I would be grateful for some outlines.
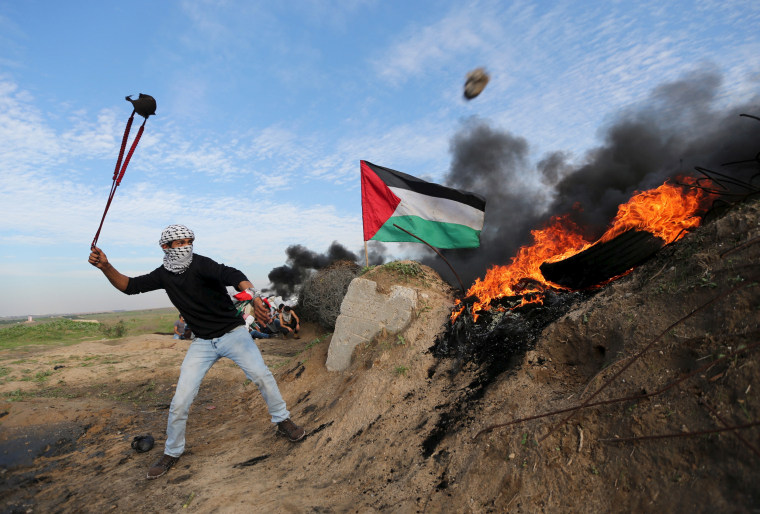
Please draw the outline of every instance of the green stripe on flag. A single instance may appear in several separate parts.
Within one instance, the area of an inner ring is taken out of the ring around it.
[[[395,224],[407,230],[425,241],[433,247],[446,249],[457,248],[474,248],[480,246],[480,230],[475,230],[464,225],[431,221],[415,216],[395,216],[388,219],[371,239],[384,242],[410,242],[419,243],[419,240],[393,226]]]

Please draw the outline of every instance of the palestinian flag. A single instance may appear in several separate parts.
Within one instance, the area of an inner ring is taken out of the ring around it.
[[[420,241],[394,226],[402,227],[437,248],[474,248],[480,245],[479,236],[484,223],[485,199],[477,194],[453,189],[421,180],[409,175],[364,161],[360,161],[364,241],[373,240],[387,242],[418,242]]]

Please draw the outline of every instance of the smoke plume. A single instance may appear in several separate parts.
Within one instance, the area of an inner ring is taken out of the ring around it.
[[[277,295],[286,298],[298,292],[298,288],[312,272],[323,269],[338,261],[349,261],[359,264],[366,262],[363,251],[358,255],[346,248],[335,240],[325,253],[317,253],[301,245],[291,245],[286,250],[287,259],[285,265],[274,268],[267,276],[272,286],[269,290],[273,290]],[[371,265],[383,264],[385,257],[385,245],[374,245],[373,249],[369,254],[369,261]]]
[[[618,114],[602,131],[602,143],[587,153],[580,161],[571,161],[571,154],[559,151],[548,154],[533,165],[528,161],[529,145],[523,138],[491,127],[485,120],[469,119],[451,141],[452,164],[446,178],[446,185],[479,193],[488,199],[480,248],[468,250],[446,250],[444,254],[467,287],[475,278],[483,276],[490,266],[508,264],[520,247],[531,242],[530,231],[546,224],[552,216],[568,214],[582,227],[590,240],[599,237],[616,214],[619,205],[628,201],[634,193],[660,186],[666,179],[685,174],[696,175],[694,168],[698,166],[726,173],[740,173],[720,165],[727,162],[753,158],[760,148],[760,122],[739,114],[760,115],[760,97],[754,97],[741,105],[729,107],[721,105],[718,95],[722,77],[710,69],[702,69],[655,88],[643,106]],[[457,284],[452,273],[441,259],[431,252],[422,261],[434,268],[452,284]]]
[[[754,158],[760,148],[760,122],[739,114],[760,115],[760,96],[756,96],[739,105],[728,107],[722,104],[718,93],[723,78],[711,68],[703,68],[655,88],[641,105],[621,112],[600,130],[601,144],[578,160],[569,152],[559,150],[548,153],[534,163],[530,160],[530,145],[523,137],[491,126],[486,120],[475,118],[466,121],[450,143],[452,161],[444,185],[481,194],[488,201],[479,249],[440,250],[459,275],[466,288],[492,266],[508,264],[521,246],[531,243],[530,232],[547,224],[553,216],[568,215],[583,229],[588,240],[595,240],[605,231],[621,204],[626,202],[637,192],[659,187],[665,180],[681,175],[697,175],[694,167],[701,167],[727,174],[742,174],[742,168],[725,168],[722,163]],[[325,254],[319,254],[300,245],[288,246],[286,264],[271,270],[269,279],[278,295],[287,297],[295,293],[311,272],[324,268],[337,260],[349,260],[358,264],[380,265],[388,258],[386,246],[374,241],[367,260],[363,250],[355,254],[334,241]],[[424,245],[414,245],[425,255],[419,260],[435,269],[451,284],[457,286],[458,282],[448,266]]]

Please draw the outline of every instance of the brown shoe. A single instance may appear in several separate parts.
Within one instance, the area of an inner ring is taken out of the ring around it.
[[[296,442],[304,438],[306,434],[305,430],[297,425],[289,419],[287,419],[277,424],[277,433],[286,437],[292,442]]]
[[[165,454],[150,467],[147,473],[147,479],[155,479],[160,477],[167,473],[174,465],[178,461],[179,457],[173,457]]]

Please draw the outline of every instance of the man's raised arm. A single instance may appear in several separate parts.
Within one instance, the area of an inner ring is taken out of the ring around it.
[[[130,278],[117,271],[109,262],[104,252],[97,247],[93,246],[88,260],[90,264],[101,270],[115,288],[123,292],[126,290]]]

